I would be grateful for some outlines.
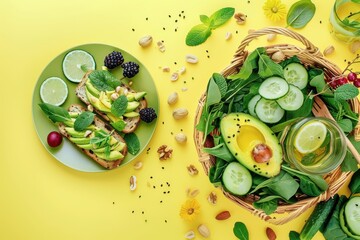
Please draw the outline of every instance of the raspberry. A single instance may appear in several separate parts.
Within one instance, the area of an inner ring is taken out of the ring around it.
[[[145,109],[141,109],[139,112],[141,120],[147,123],[149,123],[153,121],[153,120],[157,118],[157,115],[154,109],[152,108],[143,108]]]
[[[125,62],[127,63],[123,63],[121,66],[123,69],[123,76],[129,78],[131,78],[135,76],[139,71],[139,65],[133,62]]]
[[[121,65],[124,61],[124,59],[121,52],[115,51],[112,52],[106,56],[104,60],[104,64],[108,69],[112,69]]]

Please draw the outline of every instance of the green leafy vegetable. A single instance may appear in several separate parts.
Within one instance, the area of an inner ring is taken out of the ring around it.
[[[224,97],[227,92],[228,88],[226,80],[223,76],[224,75],[222,75],[218,73],[214,73],[213,76],[212,76],[216,84],[217,85],[221,95],[221,97]]]
[[[210,106],[220,102],[221,100],[222,94],[219,87],[216,82],[214,78],[215,77],[211,77],[208,85],[206,101],[206,108],[207,110]]]
[[[91,112],[85,111],[86,112],[82,112],[76,119],[74,123],[74,129],[77,131],[81,131],[86,129],[94,120],[94,118],[95,114]]]
[[[95,136],[94,137],[90,139],[90,143],[93,144],[98,147],[105,147],[110,146],[110,140],[112,132],[108,133],[103,130],[100,130],[95,132]],[[110,152],[109,153],[110,155]]]
[[[128,151],[130,154],[135,155],[139,152],[140,148],[140,143],[138,138],[136,134],[134,133],[128,133],[130,134],[126,134],[124,137],[125,142],[127,143]]]
[[[228,162],[234,161],[235,159],[231,152],[228,149],[224,143],[222,143],[212,148],[203,148],[203,151],[207,153],[222,159]]]
[[[354,172],[358,170],[358,163],[354,156],[353,155],[348,149],[345,156],[345,157],[342,163],[341,164],[341,171],[344,172],[350,172],[348,171]]]
[[[122,120],[118,120],[120,121],[114,122],[111,123],[112,127],[114,127],[117,131],[121,132],[126,126],[126,122]]]
[[[289,234],[289,240],[300,240],[300,234],[298,232],[294,231],[290,231]]]
[[[297,29],[300,28],[304,27],[313,17],[315,13],[316,9],[315,5],[310,1],[312,0],[302,0],[295,2],[290,8],[287,15],[287,25]]]
[[[200,21],[204,24],[200,24],[193,27],[191,29],[188,33],[186,37],[186,41],[185,41],[188,46],[196,46],[201,44],[205,42],[211,34],[213,30],[219,27],[227,22],[233,15],[236,9],[228,7],[227,8],[223,8],[219,10],[214,13],[209,17],[205,15],[200,15]]]
[[[108,71],[104,70],[94,70],[96,71],[92,71],[89,75],[90,82],[92,83],[97,90],[102,91],[108,91],[115,90],[115,88],[121,84],[120,80],[118,79],[114,76]]]
[[[283,68],[278,64],[273,61],[269,56],[265,54],[261,54],[260,56],[259,54],[259,60],[258,64],[259,68],[259,73],[260,77],[264,78],[264,79],[275,75],[278,76],[283,77]]]
[[[359,91],[358,88],[351,84],[345,84],[340,86],[335,90],[334,95],[336,101],[344,101],[352,99],[358,96],[359,95]]]
[[[217,158],[214,166],[211,167],[209,173],[209,178],[210,182],[214,184],[219,183],[221,184],[222,180],[222,175],[224,171],[224,170],[228,164],[228,162],[223,160],[219,158]]]
[[[128,102],[127,97],[125,95],[121,95],[112,103],[111,108],[111,113],[116,116],[119,117],[123,115],[126,111],[127,106]]]
[[[42,110],[54,123],[59,122],[63,122],[70,121],[71,119],[71,117],[69,113],[64,109],[60,107],[56,106],[46,103],[40,103],[39,105]]]
[[[269,215],[271,214],[277,209],[278,205],[278,200],[276,199],[280,198],[277,196],[276,198],[266,201],[265,201],[261,199],[260,200],[253,203],[253,206],[257,209],[259,209],[265,212],[265,214]]]
[[[352,194],[355,194],[360,193],[360,170],[357,170],[353,175],[348,186]]]
[[[247,228],[245,224],[241,222],[237,222],[234,224],[233,231],[234,235],[240,240],[249,240],[249,234]]]

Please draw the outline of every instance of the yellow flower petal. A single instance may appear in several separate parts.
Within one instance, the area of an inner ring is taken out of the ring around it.
[[[180,211],[180,215],[183,219],[191,221],[195,219],[196,217],[200,212],[200,205],[196,199],[188,199],[181,207]]]
[[[279,21],[285,18],[287,12],[286,11],[286,6],[279,0],[268,0],[264,3],[263,8],[263,10],[266,17],[273,21]]]

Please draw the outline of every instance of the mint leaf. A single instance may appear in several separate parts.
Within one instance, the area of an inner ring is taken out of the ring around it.
[[[112,103],[111,108],[111,113],[117,117],[119,117],[123,115],[126,111],[126,110],[128,103],[127,97],[125,95],[121,95]]]
[[[249,234],[247,228],[245,224],[241,222],[237,222],[234,224],[233,231],[234,235],[240,240],[248,240],[249,238]]]
[[[352,131],[353,129],[353,125],[351,120],[346,118],[341,118],[343,119],[339,119],[337,122],[341,129],[346,133],[348,133]]]
[[[115,88],[121,84],[120,80],[118,79],[114,76],[108,71],[104,70],[93,70],[89,75],[90,82],[92,83],[97,90],[102,91],[108,91],[115,90]]]
[[[315,5],[310,1],[312,0],[301,0],[296,2],[291,6],[287,15],[287,25],[297,29],[304,27],[313,17],[315,13],[316,9]]]
[[[211,25],[210,24],[210,18],[208,16],[204,15],[200,15],[200,21],[207,26]]]
[[[86,112],[82,112],[76,119],[74,123],[74,129],[77,131],[81,131],[86,129],[94,120],[94,118],[95,114],[91,112],[85,111]]]
[[[204,24],[199,24],[201,25],[197,25],[190,30],[186,37],[186,44],[189,46],[195,46],[204,43],[211,34],[211,30],[208,26]]]
[[[359,92],[358,88],[357,88],[351,84],[344,84],[336,89],[334,93],[335,100],[340,101],[344,101],[352,99],[358,96]]]
[[[126,122],[122,120],[119,120],[119,121],[111,123],[112,127],[115,127],[113,128],[120,132],[123,130],[124,130],[125,126],[126,126]]]
[[[133,155],[135,155],[139,152],[140,148],[140,143],[138,138],[136,134],[134,133],[129,133],[124,136],[124,139],[126,143],[128,148],[128,152]]]
[[[70,114],[66,110],[62,108],[51,104],[45,103],[40,103],[39,105],[42,110],[54,123],[59,122],[65,122],[71,120],[71,118]]]
[[[226,7],[228,8],[223,8],[217,11],[210,16],[210,27],[213,29],[217,28],[224,24],[234,15],[235,9],[230,7]]]

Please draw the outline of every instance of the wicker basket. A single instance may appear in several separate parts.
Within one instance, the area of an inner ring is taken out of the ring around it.
[[[324,70],[326,77],[338,76],[342,72],[338,67],[324,58],[318,48],[301,35],[285,28],[271,27],[255,31],[248,35],[241,43],[233,58],[231,64],[222,71],[223,76],[228,76],[238,72],[248,55],[248,51],[245,49],[252,40],[261,36],[269,34],[280,34],[300,41],[306,48],[301,48],[287,44],[274,45],[265,47],[266,51],[269,56],[275,52],[281,50],[287,58],[296,54],[305,66],[313,66]],[[328,199],[337,193],[351,175],[351,172],[342,172],[339,168],[324,177],[329,184],[328,191],[317,197],[310,197],[300,200],[294,204],[280,205],[275,212],[275,214],[267,215],[262,211],[254,208],[252,204],[255,198],[249,196],[243,197],[235,196],[223,190],[223,194],[228,198],[254,214],[264,220],[277,225],[283,224],[297,217],[307,209],[315,205],[319,202]],[[203,133],[195,129],[194,132],[194,139],[199,159],[207,176],[210,168],[216,163],[214,157],[202,151],[202,144],[205,137]],[[204,93],[200,98],[195,119],[195,126],[199,122],[206,97]],[[359,113],[359,102],[357,98],[352,101],[352,106],[355,111]],[[360,132],[360,127],[358,123],[355,133],[359,140]]]

